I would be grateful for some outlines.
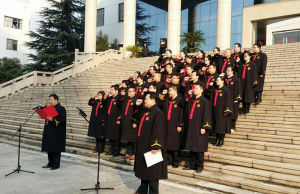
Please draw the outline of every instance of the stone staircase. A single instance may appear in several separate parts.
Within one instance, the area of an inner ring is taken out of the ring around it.
[[[247,116],[239,115],[236,132],[226,136],[225,145],[220,148],[209,145],[209,151],[205,155],[205,170],[198,175],[192,171],[183,171],[181,167],[177,169],[169,168],[169,173],[180,175],[179,179],[175,181],[183,184],[185,178],[193,178],[193,180],[202,180],[262,193],[300,193],[300,125],[299,121],[300,117],[300,43],[295,43],[284,45],[276,45],[264,47],[263,51],[268,54],[268,64],[262,104],[251,107],[251,111]],[[75,106],[79,106],[89,115],[91,110],[87,103],[89,97],[100,89],[107,90],[111,84],[117,83],[131,75],[137,70],[144,70],[157,58],[145,58],[143,59],[131,59],[124,61],[114,61],[86,72],[78,76],[54,86],[39,86],[28,89],[2,101],[0,107],[0,141],[15,144],[16,138],[7,140],[31,112],[32,107],[48,99],[49,94],[55,92],[60,96],[61,102],[67,109],[68,114],[67,133],[67,151],[88,156],[96,156],[90,149],[94,149],[94,144],[91,139],[86,137],[88,126],[76,111]],[[23,137],[24,147],[40,149],[42,132],[44,123],[36,114],[24,128]],[[120,157],[113,158],[102,155],[103,159],[124,163],[124,160]]]

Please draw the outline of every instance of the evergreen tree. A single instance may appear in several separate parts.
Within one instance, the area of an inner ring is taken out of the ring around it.
[[[40,25],[36,33],[32,31],[29,34],[31,41],[27,43],[30,49],[34,50],[34,53],[29,55],[33,63],[26,66],[27,71],[37,70],[44,71],[54,71],[68,65],[72,64],[74,57],[74,52],[77,47],[81,51],[83,50],[84,26],[84,4],[83,0],[48,0],[49,4],[49,7],[45,7],[40,13],[43,19],[39,23]]]
[[[137,2],[136,9],[136,35],[137,41],[139,45],[143,45],[145,43],[149,45],[152,43],[148,34],[156,28],[155,26],[149,26],[148,22],[144,21],[150,17],[151,16],[143,13],[145,13],[145,9],[140,5],[139,6],[139,2]]]
[[[5,57],[0,59],[0,83],[2,83],[10,80],[22,75],[22,66],[19,59],[15,58],[7,58]]]
[[[109,44],[108,39],[108,35],[103,33],[101,30],[100,30],[97,36],[96,41],[96,51],[99,52],[105,51],[108,50],[108,46]]]

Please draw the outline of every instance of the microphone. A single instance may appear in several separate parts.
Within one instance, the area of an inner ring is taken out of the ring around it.
[[[84,117],[86,117],[87,116],[85,112],[79,107],[76,106],[76,109],[80,112],[78,113]]]
[[[40,104],[40,105],[37,106],[31,109],[33,110],[45,108],[45,106],[44,106]]]

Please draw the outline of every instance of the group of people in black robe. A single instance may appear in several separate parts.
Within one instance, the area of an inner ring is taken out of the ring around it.
[[[233,51],[227,48],[222,56],[218,47],[213,50],[213,55],[208,55],[200,49],[194,57],[181,52],[179,58],[172,58],[172,50],[166,50],[165,54],[160,56],[158,60],[143,73],[137,72],[127,80],[123,80],[120,84],[112,85],[109,92],[101,91],[90,99],[88,104],[92,107],[88,135],[96,138],[98,152],[104,152],[105,141],[109,139],[110,151],[106,154],[114,157],[120,155],[120,146],[122,141],[126,146],[125,159],[136,161],[134,167],[136,176],[141,179],[141,185],[136,193],[147,193],[149,189],[153,194],[158,192],[158,180],[167,177],[167,165],[177,168],[180,162],[180,150],[188,150],[191,155],[183,170],[194,169],[198,174],[203,170],[204,154],[208,149],[209,135],[215,134],[216,138],[215,146],[223,146],[225,134],[235,130],[236,122],[239,114],[248,114],[252,103],[260,104],[261,100],[268,56],[261,51],[261,45],[253,44],[253,54],[246,50],[242,53],[240,43],[235,43]],[[153,154],[161,151],[164,161],[147,168],[144,153],[149,151]],[[238,108],[242,102],[242,109]]]

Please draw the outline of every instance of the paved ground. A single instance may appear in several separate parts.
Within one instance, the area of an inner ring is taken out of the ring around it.
[[[96,177],[97,169],[95,165],[86,163],[75,157],[62,157],[61,168],[54,171],[47,169],[40,168],[47,163],[47,156],[45,153],[22,149],[21,150],[21,159],[22,169],[25,170],[34,171],[36,174],[31,174],[23,172],[5,177],[3,176],[17,167],[17,147],[11,145],[0,143],[0,194],[55,194],[74,194],[97,193],[95,192],[81,192],[80,188],[93,187],[96,181]],[[101,186],[110,187],[114,187],[113,191],[103,190],[100,193],[110,194],[115,193],[121,194],[134,193],[138,187],[140,182],[134,175],[132,172],[118,170],[104,166],[100,168],[100,174]],[[166,181],[160,181],[160,194],[167,194],[210,193],[210,192],[196,188],[181,185]]]

